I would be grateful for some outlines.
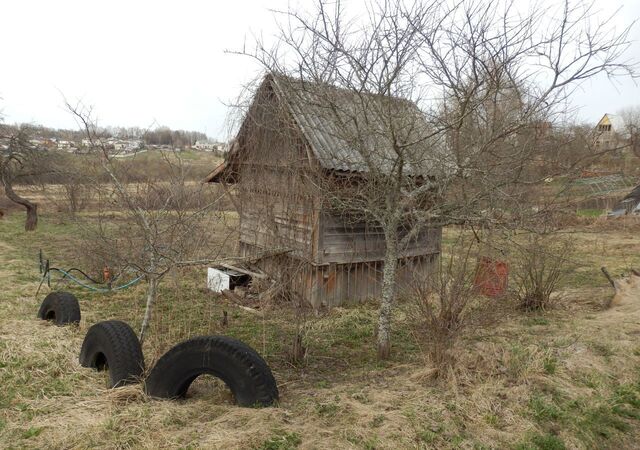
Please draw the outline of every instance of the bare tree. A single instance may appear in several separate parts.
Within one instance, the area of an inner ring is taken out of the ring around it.
[[[459,223],[492,226],[515,223],[514,213],[526,211],[518,206],[528,188],[549,176],[533,169],[540,147],[540,126],[564,118],[567,99],[580,82],[603,73],[612,76],[632,73],[632,66],[621,58],[628,45],[628,29],[614,33],[610,18],[599,21],[590,5],[566,0],[561,6],[540,7],[526,11],[518,10],[514,2],[498,0],[461,1],[454,4],[432,0],[407,4],[400,1],[368,2],[365,14],[350,14],[341,2],[320,1],[313,14],[305,14],[292,10],[286,11],[277,41],[272,47],[259,39],[254,50],[239,52],[257,59],[268,72],[286,75],[300,98],[314,106],[321,127],[325,116],[340,125],[331,131],[350,146],[350,157],[345,160],[343,148],[333,148],[331,157],[344,164],[344,171],[335,171],[334,184],[322,184],[328,201],[349,220],[375,221],[383,229],[386,241],[382,296],[377,330],[379,358],[387,358],[390,353],[392,312],[397,290],[398,255],[428,227]],[[315,87],[334,85],[335,89],[319,89]]]
[[[140,341],[144,340],[158,296],[158,287],[166,274],[177,268],[222,262],[221,252],[225,249],[220,245],[214,245],[212,235],[217,219],[215,211],[220,195],[211,195],[206,184],[191,181],[177,153],[160,153],[164,167],[162,175],[150,172],[145,180],[129,181],[128,164],[116,158],[114,152],[107,148],[91,115],[91,111],[79,105],[66,105],[78,121],[90,143],[89,150],[93,158],[93,164],[87,167],[86,178],[95,180],[90,186],[99,208],[97,216],[79,224],[86,235],[81,251],[120,272],[130,270],[142,275],[148,283],[146,305],[140,332]]]
[[[18,182],[35,174],[40,159],[36,148],[29,142],[30,136],[29,126],[22,126],[14,131],[4,127],[0,133],[0,140],[7,140],[6,149],[0,149],[0,180],[4,189],[5,194],[9,200],[25,208],[26,212],[25,231],[32,231],[36,229],[38,221],[37,204],[22,196],[17,193],[14,188]]]
[[[519,306],[525,311],[544,310],[551,306],[555,298],[551,296],[557,291],[561,284],[574,269],[576,264],[573,260],[574,252],[572,242],[565,236],[547,232],[528,232],[511,241],[514,255],[514,263],[512,267],[512,274]]]
[[[620,130],[628,140],[629,147],[635,156],[640,158],[640,106],[632,106],[620,110],[618,114],[620,115],[624,123],[625,130]]]

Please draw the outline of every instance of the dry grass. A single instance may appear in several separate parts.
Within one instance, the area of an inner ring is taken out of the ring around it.
[[[236,449],[430,448],[636,448],[640,433],[640,299],[634,286],[608,311],[600,307],[613,292],[598,270],[604,264],[616,275],[639,263],[640,244],[634,231],[579,230],[574,236],[582,267],[567,281],[559,307],[543,314],[520,314],[508,299],[504,300],[504,320],[494,328],[469,330],[456,346],[458,368],[443,380],[435,378],[419,342],[411,333],[405,305],[401,305],[395,326],[393,360],[380,364],[375,360],[373,327],[376,317],[375,304],[338,308],[310,319],[305,343],[309,352],[303,364],[291,366],[286,354],[295,332],[291,312],[275,308],[262,318],[247,313],[201,290],[201,274],[185,273],[166,283],[161,296],[162,320],[156,320],[144,352],[148,364],[166,348],[186,336],[207,333],[229,334],[247,341],[267,358],[280,385],[281,401],[277,408],[247,409],[235,407],[220,384],[205,380],[190,392],[190,398],[178,402],[147,400],[140,385],[112,391],[105,389],[105,375],[78,366],[77,355],[87,328],[98,320],[117,317],[139,326],[144,287],[109,295],[91,295],[78,290],[84,319],[78,328],[58,328],[34,319],[40,299],[33,299],[38,280],[36,253],[41,246],[49,255],[67,254],[63,247],[73,245],[73,229],[44,215],[40,229],[29,236],[22,233],[19,213],[0,221],[0,286],[4,287],[0,315],[0,442],[8,448],[212,448]],[[219,320],[223,310],[229,311],[229,325],[223,328]]]

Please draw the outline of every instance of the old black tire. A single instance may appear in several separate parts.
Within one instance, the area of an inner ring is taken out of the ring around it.
[[[46,296],[42,303],[38,312],[38,318],[54,322],[58,326],[70,324],[75,324],[79,323],[81,318],[80,307],[77,299],[73,294],[66,292],[52,292]]]
[[[192,382],[200,375],[207,374],[220,378],[232,392],[238,405],[243,406],[270,406],[278,399],[277,385],[269,367],[262,357],[252,348],[238,340],[223,336],[203,336],[190,339],[175,346],[162,356],[152,370],[145,382],[145,390],[149,396],[161,398],[177,398],[184,397]]]
[[[109,387],[116,387],[137,382],[141,378],[144,368],[144,358],[139,340],[132,328],[124,322],[116,320],[110,320],[97,323],[89,329],[83,342],[79,358],[80,364],[84,367],[88,367],[100,370],[109,370]]]

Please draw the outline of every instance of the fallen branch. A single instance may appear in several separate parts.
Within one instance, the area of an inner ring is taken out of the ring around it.
[[[614,296],[613,296],[605,302],[604,308],[607,309],[611,307],[613,300],[617,294],[619,290],[619,288],[618,284],[611,276],[607,270],[604,266],[600,268],[602,272],[605,276],[613,288],[614,288],[615,292]]]
[[[604,266],[600,268],[602,272],[609,282],[613,288],[617,291],[617,287],[615,282],[607,270]]]
[[[253,308],[248,307],[241,305],[235,305],[239,308],[250,313],[260,316],[262,316],[262,312],[257,310]]]

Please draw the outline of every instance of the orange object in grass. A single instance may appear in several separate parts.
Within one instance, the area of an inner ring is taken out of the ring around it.
[[[497,260],[487,257],[480,257],[474,280],[474,287],[484,296],[495,298],[504,296],[507,290],[509,269],[508,264],[504,261]]]

